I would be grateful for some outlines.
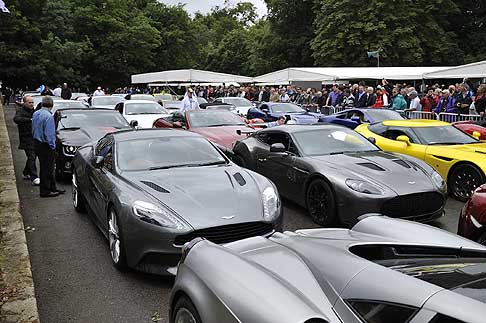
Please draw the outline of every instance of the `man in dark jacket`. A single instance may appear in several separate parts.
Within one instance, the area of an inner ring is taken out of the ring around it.
[[[31,180],[33,185],[39,185],[39,179],[37,175],[36,160],[36,155],[34,149],[32,131],[32,117],[34,110],[34,105],[33,98],[29,96],[25,96],[23,99],[23,105],[17,111],[14,120],[18,127],[20,144],[18,148],[24,150],[27,158],[26,164],[23,171],[23,178]]]
[[[61,97],[65,100],[70,100],[72,96],[72,92],[71,91],[68,87],[67,83],[64,83],[63,86],[61,93]]]

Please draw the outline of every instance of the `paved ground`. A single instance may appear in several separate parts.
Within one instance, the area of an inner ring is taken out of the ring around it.
[[[81,215],[75,212],[71,204],[70,185],[61,185],[66,191],[66,195],[50,199],[39,199],[37,187],[32,187],[29,181],[22,180],[21,172],[25,162],[25,154],[17,149],[18,141],[17,129],[12,120],[15,111],[12,105],[5,109],[6,120],[11,142],[23,218],[27,233],[27,239],[31,260],[36,293],[41,322],[57,323],[64,322],[152,322],[152,315],[160,314],[160,322],[167,322],[168,297],[172,283],[171,279],[131,272],[119,273],[112,267],[109,257],[107,243],[87,215]],[[315,227],[301,208],[288,202],[284,202],[284,229],[289,230]],[[462,203],[449,199],[445,217],[433,224],[455,233],[457,226],[457,219]]]

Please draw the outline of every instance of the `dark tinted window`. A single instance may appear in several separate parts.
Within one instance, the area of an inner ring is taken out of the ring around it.
[[[96,147],[96,156],[105,156],[111,148],[111,147],[113,143],[113,138],[110,134],[109,136],[106,136],[98,141],[98,143]]]
[[[360,318],[368,323],[406,323],[413,317],[417,309],[415,308],[402,305],[369,301],[365,301],[349,300],[348,303]]]
[[[441,314],[438,314],[428,323],[466,323],[464,322]]]

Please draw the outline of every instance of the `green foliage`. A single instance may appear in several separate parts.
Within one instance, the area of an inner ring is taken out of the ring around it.
[[[1,81],[13,87],[34,88],[44,83],[53,86],[66,81],[77,87],[121,86],[129,83],[131,74],[171,69],[196,68],[247,75],[257,75],[292,66],[376,66],[376,59],[367,58],[366,52],[381,49],[381,62],[382,66],[453,65],[486,59],[486,6],[484,0],[414,0],[387,1],[383,0],[266,0],[268,15],[259,19],[253,4],[249,2],[229,3],[214,7],[209,13],[189,15],[183,5],[171,6],[157,0],[10,0],[6,2],[11,14],[0,13],[0,59]]]

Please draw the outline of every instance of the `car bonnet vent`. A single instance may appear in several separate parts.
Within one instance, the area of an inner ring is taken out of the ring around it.
[[[380,171],[384,171],[386,170],[381,167],[373,163],[358,163],[358,165],[369,168],[375,170]]]
[[[235,173],[233,176],[239,185],[242,186],[246,185],[246,182],[242,175],[239,173]]]
[[[159,192],[166,193],[170,193],[169,191],[154,183],[149,181],[141,181],[142,183],[155,190]]]
[[[403,160],[399,159],[394,159],[396,160],[392,160],[396,163],[406,168],[411,168],[411,167],[408,163]]]

